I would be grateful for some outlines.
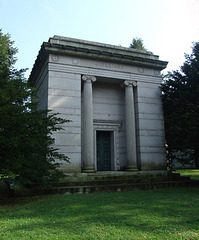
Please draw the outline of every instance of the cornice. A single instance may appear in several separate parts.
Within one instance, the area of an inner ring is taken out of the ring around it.
[[[166,68],[168,62],[159,60],[159,56],[155,55],[151,52],[139,50],[117,46],[99,43],[93,42],[78,39],[68,38],[59,36],[55,36],[52,38],[50,38],[48,42],[44,42],[42,45],[34,65],[30,76],[29,81],[33,80],[37,74],[42,64],[50,53],[58,55],[74,56],[80,58],[93,59],[101,61],[113,62],[118,63],[144,67],[155,69],[160,71]]]

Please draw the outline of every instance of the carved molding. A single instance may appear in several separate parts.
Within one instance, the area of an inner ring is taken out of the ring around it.
[[[144,73],[144,68],[140,67],[138,67],[138,72],[140,73]]]
[[[73,58],[72,61],[73,64],[78,65],[80,63],[80,59],[78,58]]]
[[[59,58],[59,56],[57,55],[51,55],[51,60],[54,62],[58,62]]]

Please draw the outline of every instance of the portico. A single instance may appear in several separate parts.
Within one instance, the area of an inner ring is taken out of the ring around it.
[[[61,151],[70,157],[70,163],[62,165],[63,172],[71,173],[94,173],[100,171],[110,171],[114,172],[119,171],[140,172],[147,171],[166,170],[166,163],[164,141],[164,125],[159,86],[161,82],[161,78],[160,71],[166,67],[167,62],[160,61],[159,57],[149,52],[69,38],[55,36],[48,41],[50,42],[43,43],[29,80],[33,86],[37,86],[40,108],[47,109],[60,113],[60,116],[71,120],[71,122],[66,124],[63,131],[55,134],[56,145]]]
[[[92,84],[98,79],[94,76],[84,75],[82,76],[83,84],[83,130],[83,144],[82,154],[83,166],[82,172],[94,172],[98,170],[99,163],[95,161],[94,155],[93,140],[94,131],[93,118],[93,109]],[[137,86],[136,81],[129,81],[125,80],[121,87],[125,87],[125,112],[126,134],[126,157],[127,161],[126,170],[131,171],[138,170],[137,161],[136,135],[135,118],[134,92],[133,88]],[[111,148],[110,131],[114,134],[114,130],[112,128],[103,128],[104,124],[101,124],[103,130],[99,131],[98,129],[96,133],[95,132],[96,152],[98,156],[102,150],[100,148],[104,149],[105,145],[101,142],[108,142],[108,152],[111,153]],[[115,168],[111,168],[111,162],[112,156],[109,154],[107,161],[109,161],[107,169],[109,170],[113,169]],[[100,170],[107,168],[100,166]],[[107,154],[103,153],[101,158]],[[110,126],[114,125],[110,122]],[[114,143],[112,143],[114,149]]]

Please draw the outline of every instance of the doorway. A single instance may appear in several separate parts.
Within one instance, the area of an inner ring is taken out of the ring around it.
[[[96,138],[97,152],[97,171],[111,171],[111,161],[112,157],[111,150],[111,133],[113,132],[107,131],[98,131],[96,132],[97,136]]]

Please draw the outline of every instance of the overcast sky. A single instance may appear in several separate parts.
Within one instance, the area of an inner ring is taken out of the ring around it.
[[[160,60],[170,61],[166,70],[176,70],[184,63],[184,53],[191,53],[192,42],[199,42],[199,0],[0,0],[0,26],[4,34],[7,33],[11,34],[11,39],[15,41],[15,46],[19,49],[18,60],[16,66],[18,69],[25,68],[29,68],[26,77],[28,77],[42,43],[54,35],[58,35],[75,38],[128,47],[134,37],[142,38],[147,49],[160,56]]]

